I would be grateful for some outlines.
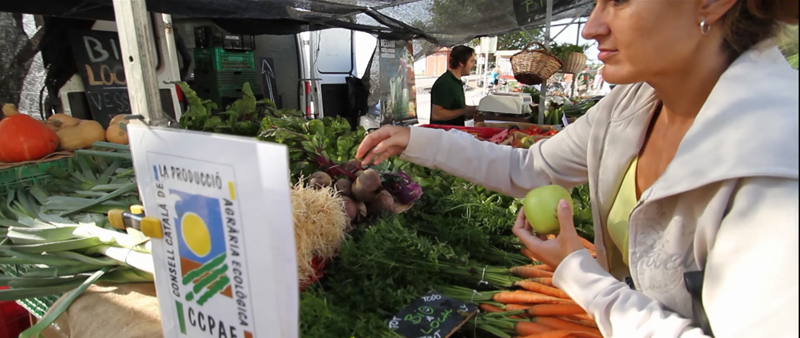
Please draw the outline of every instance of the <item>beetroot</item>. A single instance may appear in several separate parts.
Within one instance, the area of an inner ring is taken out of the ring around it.
[[[372,169],[367,169],[361,175],[357,177],[351,188],[353,196],[358,200],[367,203],[376,199],[381,190],[381,177],[379,173]]]
[[[334,186],[337,191],[343,196],[350,197],[352,198],[352,190],[351,192],[352,182],[348,179],[344,178],[340,178],[342,179],[337,180]]]
[[[332,178],[327,173],[323,172],[314,172],[310,177],[308,182],[308,186],[314,188],[318,188],[329,187],[332,182]]]
[[[367,210],[370,215],[377,216],[388,213],[394,213],[394,199],[390,193],[385,190],[381,190],[376,199],[370,202],[366,203]]]
[[[384,188],[392,194],[400,204],[407,204],[415,202],[419,200],[423,194],[422,187],[412,179],[412,178],[402,171],[401,171],[396,174],[388,173],[383,173],[384,177],[391,177],[392,179],[384,183]]]
[[[353,159],[346,162],[342,165],[342,168],[346,171],[351,173],[355,173],[357,171],[362,169],[361,164],[358,160]]]
[[[359,216],[359,205],[354,201],[348,197],[344,196],[340,197],[344,200],[345,204],[345,212],[347,216],[351,221],[355,219]]]

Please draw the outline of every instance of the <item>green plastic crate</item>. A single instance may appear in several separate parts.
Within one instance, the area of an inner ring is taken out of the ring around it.
[[[67,169],[68,161],[68,157],[58,159],[41,163],[23,165],[5,169],[0,169],[0,194],[5,194],[8,190],[17,188],[28,185],[38,185],[49,182],[53,177],[47,173],[48,168],[53,167],[59,167],[63,169]]]
[[[48,296],[36,298],[18,300],[17,303],[33,315],[39,319],[43,317],[51,306],[60,298],[61,294],[57,294]],[[27,265],[0,265],[0,272],[9,276],[19,276],[33,266]]]
[[[62,158],[54,160],[35,164],[28,164],[0,170],[0,194],[5,194],[11,189],[16,189],[23,186],[43,184],[48,182],[53,178],[48,172],[48,168],[57,167],[67,170],[69,158]],[[42,317],[61,295],[57,294],[49,296],[37,298],[18,300],[17,303],[38,318]],[[7,275],[14,276],[18,276],[32,267],[29,265],[0,265],[0,272]]]
[[[242,98],[243,94],[241,85],[232,86],[228,86],[208,87],[200,87],[194,88],[200,98],[206,99],[215,100],[215,98],[230,97],[238,99]],[[251,82],[251,89],[256,97],[262,94],[259,87],[254,87]]]
[[[258,92],[260,85],[260,75],[255,71],[224,71],[202,70],[195,70],[195,78],[194,87],[207,89],[228,88],[235,88],[240,90],[244,83],[249,83],[254,92]]]
[[[195,70],[202,70],[229,71],[255,71],[254,51],[231,51],[220,48],[195,48],[194,52]]]

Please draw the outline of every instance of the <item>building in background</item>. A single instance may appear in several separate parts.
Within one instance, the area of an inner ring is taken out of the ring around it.
[[[429,55],[425,59],[425,63],[424,76],[439,76],[443,74],[447,71],[447,64],[450,48],[444,47]]]

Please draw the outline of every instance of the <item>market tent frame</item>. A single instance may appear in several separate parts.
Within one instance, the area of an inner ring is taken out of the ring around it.
[[[224,29],[233,33],[254,35],[265,34],[291,34],[328,28],[343,28],[372,33],[382,40],[415,40],[415,56],[419,57],[438,46],[448,46],[486,36],[494,36],[544,26],[546,36],[550,36],[551,23],[555,20],[585,17],[593,6],[593,0],[364,0],[29,0],[16,2],[6,1],[0,3],[0,11],[68,18],[117,21],[122,53],[131,62],[126,62],[125,68],[131,100],[132,112],[148,121],[164,120],[160,105],[152,65],[142,65],[141,60],[149,60],[159,56],[157,51],[150,50],[153,43],[153,25],[158,17],[149,13],[159,13],[167,25],[173,17],[209,18]],[[430,17],[430,11],[449,1],[455,1],[456,6],[468,8],[467,17],[463,13],[445,14],[441,17]],[[142,95],[150,97],[153,102],[146,102]],[[543,111],[539,112],[539,122],[543,121]],[[41,50],[42,46],[36,46],[36,51]]]

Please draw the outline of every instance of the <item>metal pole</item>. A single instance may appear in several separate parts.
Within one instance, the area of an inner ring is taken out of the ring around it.
[[[576,38],[576,45],[579,45],[580,43],[581,31],[581,27],[582,21],[578,20],[578,26]],[[577,76],[580,72],[578,73],[573,75],[571,89],[571,93],[570,97],[574,97],[576,81]]]
[[[540,99],[538,117],[538,124],[544,124],[544,116],[546,108],[546,103],[547,83],[548,79],[543,79],[541,86],[540,95]],[[544,44],[545,48],[549,51],[549,45],[548,41],[550,37],[550,27],[552,20],[553,0],[547,0],[546,11],[546,21],[545,32],[546,40]]]
[[[554,41],[555,37],[556,38],[567,29],[570,25],[574,24],[575,21],[580,19],[581,17],[579,16],[577,17],[572,19],[572,21],[564,26],[561,30],[552,37],[548,37],[548,41]]]
[[[156,126],[168,126],[168,120],[162,109],[157,80],[155,65],[156,55],[154,50],[153,31],[150,17],[147,11],[145,0],[113,0],[115,15],[120,41],[120,45],[129,95],[131,110],[134,115],[141,115],[148,124]]]

